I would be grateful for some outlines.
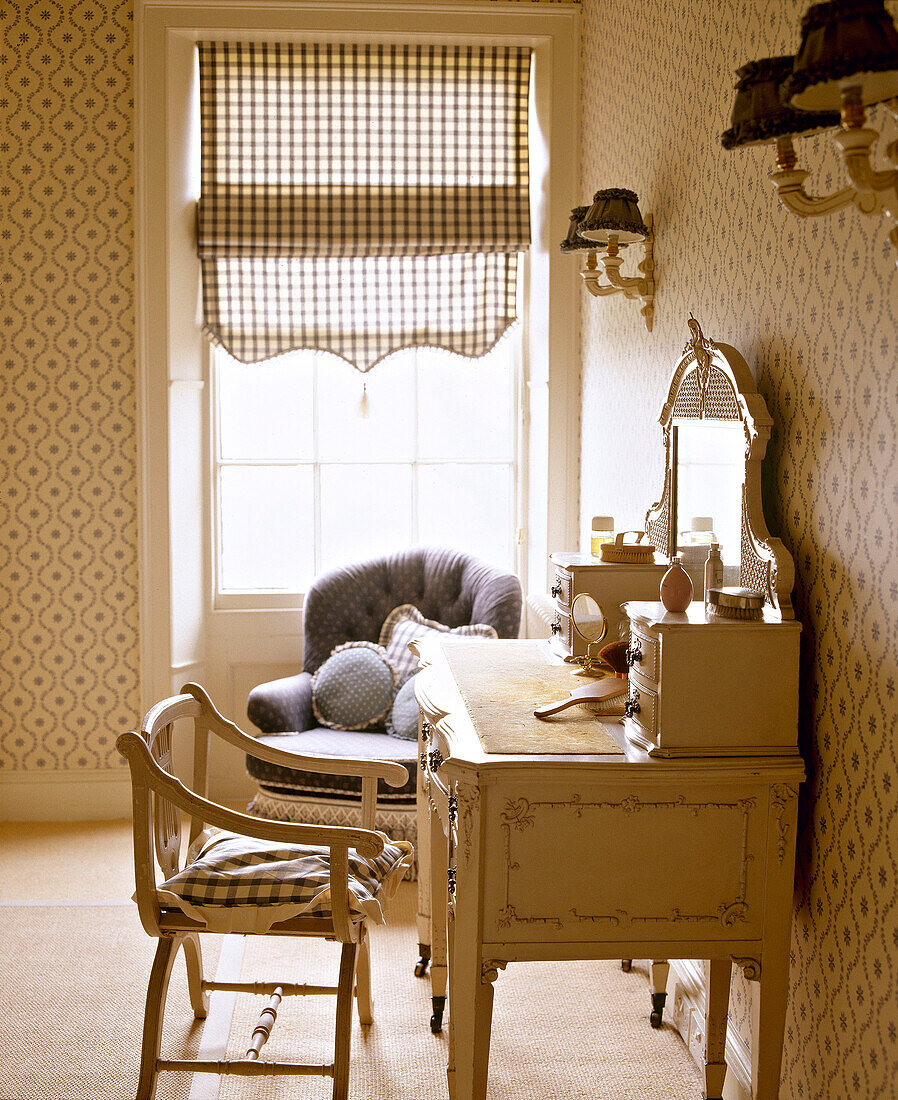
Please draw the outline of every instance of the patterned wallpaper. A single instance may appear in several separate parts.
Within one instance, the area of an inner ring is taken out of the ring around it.
[[[801,744],[810,775],[802,795],[790,997],[781,1095],[797,1100],[898,1097],[898,1033],[893,993],[898,986],[898,699],[898,507],[898,336],[895,257],[885,223],[849,210],[827,218],[802,220],[779,208],[766,175],[774,166],[770,147],[724,152],[718,135],[729,123],[734,69],[749,59],[795,51],[805,0],[692,0],[687,5],[658,0],[583,0],[581,190],[570,195],[572,207],[600,187],[630,186],[655,218],[657,295],[654,333],[646,333],[635,304],[583,297],[583,397],[582,506],[584,516],[609,512],[622,522],[638,522],[661,490],[662,458],[657,417],[674,363],[687,339],[686,318],[692,310],[708,336],[735,345],[747,358],[776,423],[764,472],[768,523],[796,557],[796,611],[803,622]],[[825,135],[796,143],[802,165],[813,170],[808,188],[822,194],[844,186],[844,176]],[[731,1016],[750,1042],[750,986],[735,980]],[[893,136],[879,109],[872,124]]]
[[[0,0],[0,525],[0,767],[6,771],[73,770],[122,767],[113,743],[120,730],[132,727],[139,713],[133,214],[133,0]],[[519,0],[552,4],[564,0]]]
[[[122,766],[113,744],[117,733],[133,725],[139,708],[133,255],[132,6],[129,0],[2,0],[0,7],[0,365],[0,765],[4,769],[82,770]]]

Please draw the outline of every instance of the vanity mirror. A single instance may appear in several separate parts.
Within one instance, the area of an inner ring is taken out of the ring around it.
[[[666,453],[665,481],[661,499],[647,513],[645,528],[650,541],[669,555],[681,551],[686,567],[701,565],[711,542],[719,542],[724,568],[724,583],[764,592],[766,606],[784,620],[794,618],[791,597],[795,574],[792,558],[780,540],[769,535],[763,513],[760,474],[773,422],[743,356],[733,347],[707,339],[693,316],[688,322],[691,336],[675,368],[660,418]]]

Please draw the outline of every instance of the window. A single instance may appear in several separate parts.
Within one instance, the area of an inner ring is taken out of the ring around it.
[[[316,574],[359,557],[391,552],[414,543],[461,546],[495,564],[516,571],[517,489],[519,332],[513,331],[482,359],[468,359],[434,349],[410,349],[392,355],[362,379],[350,366],[333,356],[298,351],[260,365],[242,365],[217,348],[214,357],[215,472],[217,535],[217,592],[220,603],[230,604],[237,593],[301,593]]]
[[[216,606],[253,604],[253,593],[299,594],[322,569],[423,542],[458,546],[517,572],[518,368],[521,344],[516,325],[519,259],[530,243],[529,117],[531,50],[525,46],[496,45],[202,40],[198,46],[201,116],[198,251],[202,266],[204,330],[214,343],[212,401],[215,446]]]

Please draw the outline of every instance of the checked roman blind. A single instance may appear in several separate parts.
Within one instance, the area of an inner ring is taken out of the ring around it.
[[[435,345],[471,358],[486,354],[515,319],[517,254],[529,246],[528,110],[530,49],[510,47],[217,41],[199,43],[201,107],[201,194],[198,212],[198,250],[202,268],[204,332],[240,362],[257,362],[294,349],[333,351],[363,372],[398,348]]]

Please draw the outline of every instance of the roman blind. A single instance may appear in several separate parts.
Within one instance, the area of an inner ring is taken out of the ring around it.
[[[241,362],[256,362],[297,348],[331,351],[364,372],[396,349],[436,345],[473,358],[486,353],[515,319],[517,259],[530,242],[528,136],[530,49],[510,47],[217,41],[199,43],[201,110],[201,195],[198,210],[198,251],[202,267],[204,332]]]

